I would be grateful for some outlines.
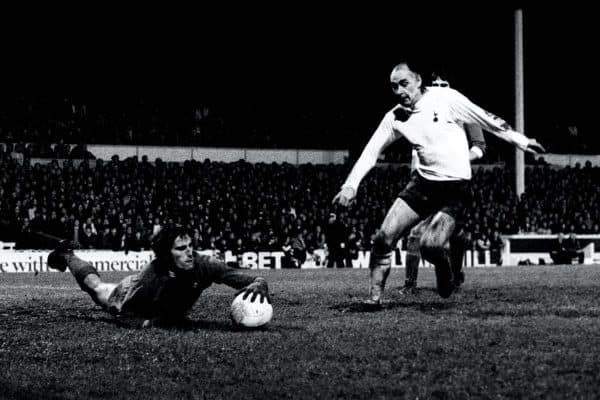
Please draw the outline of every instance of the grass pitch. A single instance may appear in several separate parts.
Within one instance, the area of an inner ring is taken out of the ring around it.
[[[596,266],[468,268],[465,288],[445,301],[434,292],[433,270],[420,269],[420,294],[402,297],[397,290],[404,278],[404,269],[393,269],[388,285],[386,305],[379,311],[365,310],[358,302],[367,292],[367,270],[279,270],[259,271],[268,279],[273,296],[274,318],[266,329],[254,331],[235,330],[228,315],[235,290],[217,284],[205,292],[194,308],[188,325],[175,328],[140,329],[140,320],[111,317],[93,304],[68,273],[20,274],[0,274],[0,399],[74,399],[97,398],[140,399],[289,399],[466,398],[600,398],[600,268]],[[106,280],[118,281],[124,274],[102,274]]]

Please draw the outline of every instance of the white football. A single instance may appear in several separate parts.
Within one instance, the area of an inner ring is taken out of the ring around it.
[[[244,293],[243,292],[236,296],[231,305],[231,318],[234,323],[241,326],[249,328],[253,328],[262,326],[266,324],[271,320],[273,313],[272,305],[270,304],[264,299],[262,303],[260,301],[260,296],[257,296],[253,302],[250,301],[252,295],[248,295],[244,301],[243,297]]]

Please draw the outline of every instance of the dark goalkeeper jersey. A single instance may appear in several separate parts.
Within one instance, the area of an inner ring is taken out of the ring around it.
[[[109,299],[109,308],[118,312],[130,313],[146,317],[160,317],[168,319],[175,319],[184,316],[192,307],[203,291],[213,283],[225,284],[236,289],[240,289],[252,283],[255,278],[247,275],[239,270],[229,267],[223,262],[209,256],[199,254],[195,252],[192,270],[173,272],[156,260],[153,261],[137,274],[129,276],[122,280],[112,293]]]

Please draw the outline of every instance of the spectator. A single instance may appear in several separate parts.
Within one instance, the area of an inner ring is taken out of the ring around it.
[[[67,237],[77,243],[81,242],[80,241],[81,231],[80,223],[78,219],[75,219],[72,215],[69,219],[70,225],[67,232]]]
[[[574,257],[577,258],[579,263],[583,265],[584,259],[584,253],[577,237],[573,232],[567,237],[564,233],[559,233],[554,246],[550,253],[551,258],[555,264],[571,264]]]
[[[278,237],[275,233],[273,228],[269,228],[268,233],[267,231],[266,239],[265,241],[266,245],[265,249],[268,251],[277,251],[281,250],[282,245],[281,247],[280,241]]]
[[[193,235],[191,239],[192,241],[192,248],[195,250],[200,251],[198,250],[203,250],[204,245],[202,236],[198,228],[194,228],[193,231]]]
[[[104,226],[103,230],[97,237],[97,241],[96,248],[99,249],[109,249],[111,248],[110,237],[111,235],[109,226]]]
[[[573,232],[569,234],[569,235],[565,241],[565,246],[568,257],[569,263],[573,258],[577,258],[579,264],[583,264],[584,262],[585,255],[579,240],[576,234]]]
[[[328,223],[325,231],[328,254],[328,259],[327,268],[345,268],[346,250],[346,227],[337,217],[336,213],[330,213]]]
[[[109,248],[114,251],[119,251],[123,249],[123,237],[118,231],[116,227],[112,227],[110,230],[110,235],[109,233],[108,240]]]
[[[62,237],[63,233],[64,233],[61,227],[61,222],[56,210],[52,210],[51,213],[50,217],[47,223],[47,225],[45,229],[48,233],[54,236],[57,236]]]
[[[152,235],[154,236],[160,231],[162,227],[160,223],[160,220],[157,216],[154,220],[152,227]]]
[[[307,256],[307,250],[303,235],[301,231],[299,231],[291,238],[291,250],[292,258],[294,261],[294,263],[299,269],[306,260]]]
[[[481,264],[485,263],[485,255],[486,251],[490,250],[490,240],[485,232],[481,232],[476,240],[476,249],[478,253],[478,262]]]
[[[566,249],[565,236],[562,232],[557,235],[556,241],[554,244],[550,253],[550,255],[555,265],[556,264],[565,264],[566,258]]]
[[[352,268],[352,260],[358,258],[358,252],[361,248],[362,238],[356,226],[352,226],[350,229],[350,232],[346,241],[347,245],[345,255],[345,262],[347,267]]]
[[[123,235],[123,248],[125,252],[132,251],[139,251],[139,245],[136,242],[135,233],[134,235],[133,228],[130,226],[126,226],[125,231]]]
[[[131,228],[132,227],[128,227],[128,230],[131,230],[132,234],[126,234],[124,244],[125,251],[133,251],[138,252],[147,249],[147,245],[146,247],[141,233],[138,229],[134,233]]]
[[[505,244],[503,239],[497,230],[493,230],[491,236],[489,240],[490,258],[491,263],[495,265],[501,266],[503,262],[502,258],[502,254]]]
[[[233,254],[239,256],[243,255],[246,251],[243,239],[240,237],[238,238],[237,239],[235,245],[233,249]]]
[[[93,233],[93,232],[90,226],[86,226],[84,229],[83,233],[79,239],[79,244],[82,249],[92,249],[96,247],[97,241],[97,235]]]
[[[97,235],[98,233],[95,225],[91,217],[89,217],[85,219],[85,221],[82,226],[83,230],[84,230],[89,227],[91,230],[93,234]]]

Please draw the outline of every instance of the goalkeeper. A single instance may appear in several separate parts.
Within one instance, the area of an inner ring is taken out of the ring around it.
[[[109,283],[102,281],[97,270],[89,263],[76,256],[67,241],[62,241],[48,256],[47,262],[49,267],[63,272],[68,268],[83,291],[89,294],[94,302],[113,315],[128,314],[144,318],[143,327],[171,325],[182,322],[203,291],[213,283],[225,284],[245,293],[244,298],[251,296],[251,302],[258,297],[261,302],[270,300],[267,282],[262,277],[251,277],[217,259],[192,251],[190,234],[182,227],[177,225],[166,226],[153,238],[152,245],[156,258],[138,273],[126,277],[118,283]]]

